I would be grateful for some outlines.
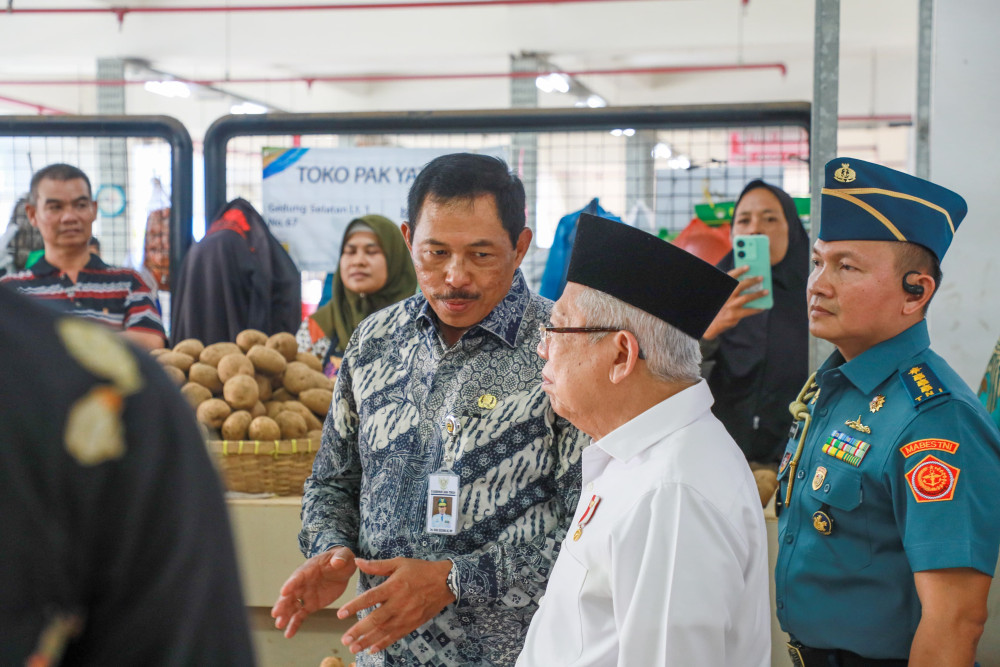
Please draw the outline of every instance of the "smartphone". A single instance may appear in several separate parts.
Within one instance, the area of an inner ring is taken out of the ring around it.
[[[773,307],[772,284],[769,245],[769,238],[764,235],[736,235],[733,240],[734,266],[738,267],[746,265],[750,267],[748,272],[739,277],[740,280],[752,277],[763,277],[763,281],[754,289],[761,290],[767,290],[768,294],[745,304],[746,308],[763,309],[769,309]]]

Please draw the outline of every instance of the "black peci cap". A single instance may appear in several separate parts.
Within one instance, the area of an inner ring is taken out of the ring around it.
[[[701,337],[738,284],[737,280],[699,258],[650,234],[622,223],[584,213],[580,216],[566,280],[598,290],[638,308],[664,321],[697,340]]]

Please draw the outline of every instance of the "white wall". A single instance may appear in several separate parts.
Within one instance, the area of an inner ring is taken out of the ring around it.
[[[930,137],[931,180],[958,191],[969,203],[969,214],[961,225],[943,262],[944,280],[941,292],[932,305],[930,323],[935,348],[972,387],[977,389],[1000,329],[1000,297],[996,296],[1000,278],[998,213],[1000,209],[1000,154],[997,150],[997,110],[1000,106],[1000,68],[996,31],[1000,23],[1000,7],[995,0],[939,0],[935,3],[933,80]]]

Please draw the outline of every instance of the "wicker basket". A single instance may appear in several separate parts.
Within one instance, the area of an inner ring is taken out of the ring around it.
[[[319,439],[305,439],[266,441],[233,441],[209,440],[208,447],[220,470],[227,490],[249,493],[272,493],[278,495],[302,495],[304,480],[310,475],[315,456],[320,444]]]

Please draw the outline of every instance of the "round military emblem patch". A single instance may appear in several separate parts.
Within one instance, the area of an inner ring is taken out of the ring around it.
[[[950,465],[932,455],[928,455],[905,475],[917,502],[929,502],[951,500],[953,497],[960,469]]]

